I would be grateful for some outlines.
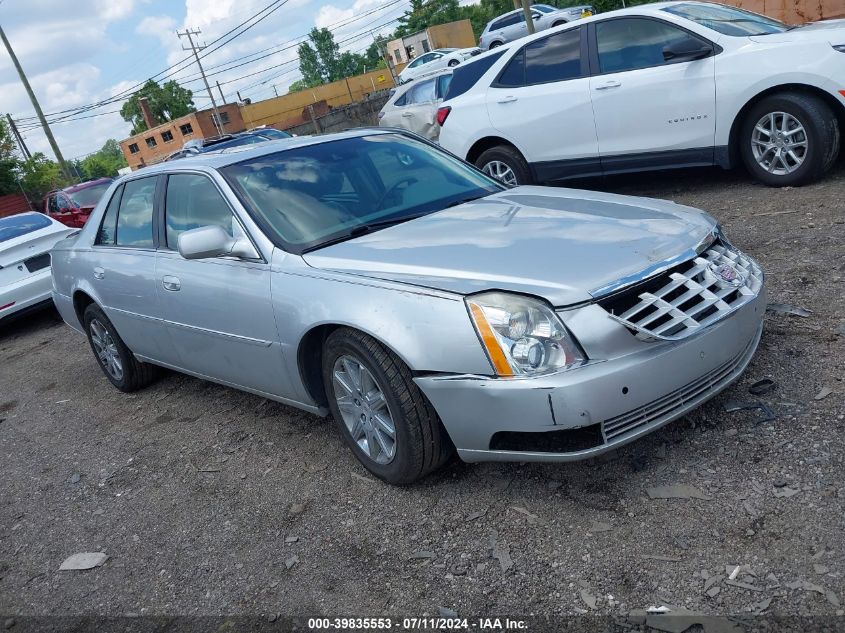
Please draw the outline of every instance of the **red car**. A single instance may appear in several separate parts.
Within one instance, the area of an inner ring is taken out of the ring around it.
[[[90,213],[114,180],[110,178],[100,178],[50,192],[45,198],[44,205],[44,212],[49,216],[70,227],[81,228],[87,220]]]

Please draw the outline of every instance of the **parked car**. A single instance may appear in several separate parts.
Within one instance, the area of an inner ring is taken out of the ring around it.
[[[447,90],[452,77],[452,69],[447,68],[425,76],[421,76],[411,83],[400,86],[384,105],[378,115],[380,126],[402,128],[416,133],[437,142],[440,128],[436,120],[436,114]]]
[[[209,151],[215,151],[235,147],[254,144],[274,140],[292,138],[292,134],[273,128],[259,128],[240,133],[223,135],[201,139],[193,139],[185,143],[181,149],[169,155],[165,160],[169,161],[194,155]]]
[[[467,48],[463,49],[445,48],[435,50],[421,55],[409,63],[398,75],[399,83],[406,83],[420,76],[442,68],[453,67],[481,52],[480,48]]]
[[[442,465],[455,448],[464,460],[566,461],[588,457],[630,442],[681,416],[725,388],[741,374],[758,345],[766,302],[761,268],[724,238],[713,218],[702,212],[668,202],[593,192],[533,187],[509,189],[430,143],[408,133],[373,128],[254,146],[235,153],[207,153],[189,161],[157,164],[116,183],[78,237],[60,242],[53,251],[54,300],[67,323],[85,334],[108,381],[124,392],[148,385],[159,365],[248,391],[321,415],[331,414],[356,457],[376,476],[393,483],[409,483]]]
[[[513,185],[603,174],[715,164],[727,169],[743,163],[755,178],[771,186],[800,185],[819,179],[832,166],[840,149],[840,131],[845,120],[845,21],[834,20],[790,28],[772,19],[729,6],[689,1],[653,3],[603,14],[545,32],[485,54],[457,68],[438,118],[442,126],[440,142],[444,147]]]
[[[27,312],[45,307],[51,303],[50,249],[59,241],[79,231],[38,212],[27,212],[0,218],[0,322],[12,316],[21,316]]]
[[[479,37],[479,47],[483,50],[489,50],[529,35],[524,10],[520,8],[498,16],[489,22]],[[534,4],[530,9],[535,31],[538,32],[586,17],[592,16],[594,12],[593,6],[583,5],[559,9],[545,4]]]
[[[55,190],[48,193],[44,200],[44,213],[70,227],[81,228],[87,220],[91,211],[114,180],[111,178],[100,178],[80,183],[60,190]]]

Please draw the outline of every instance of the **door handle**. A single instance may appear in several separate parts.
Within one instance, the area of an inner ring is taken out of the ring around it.
[[[515,102],[519,99],[518,98],[512,95],[510,95],[498,100],[498,103],[503,104]]]
[[[164,288],[169,291],[179,291],[181,287],[181,283],[178,277],[168,275],[162,276],[162,283]]]
[[[401,116],[405,118],[409,118],[413,116],[411,113],[406,112],[401,115]]]
[[[103,279],[105,274],[105,270],[103,268],[99,267],[95,267],[93,270],[93,275],[95,279]]]
[[[621,87],[621,82],[615,80],[611,80],[600,86],[596,86],[595,90],[604,90]]]

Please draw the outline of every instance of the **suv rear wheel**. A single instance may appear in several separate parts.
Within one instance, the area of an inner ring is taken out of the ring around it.
[[[509,145],[499,145],[485,151],[475,160],[475,165],[485,173],[509,186],[532,184],[533,180],[528,164],[518,150]]]
[[[752,107],[744,120],[740,137],[740,150],[744,163],[753,176],[769,186],[796,186],[810,183],[819,179],[829,170],[838,155],[840,143],[840,132],[837,119],[827,104],[815,96],[797,93],[785,93],[768,96]]]

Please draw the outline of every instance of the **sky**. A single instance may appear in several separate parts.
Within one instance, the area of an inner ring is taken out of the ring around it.
[[[191,55],[182,49],[188,41],[175,35],[177,30],[200,29],[199,43],[210,43],[274,3],[269,0],[0,0],[0,22],[49,120],[69,115],[59,113],[121,95]],[[236,101],[236,91],[253,102],[274,97],[274,86],[280,95],[286,93],[289,85],[299,77],[296,46],[313,26],[331,28],[342,49],[363,53],[378,32],[389,33],[409,5],[409,0],[284,0],[284,4],[240,36],[201,59],[219,104],[219,92],[213,82],[219,81],[227,102]],[[98,150],[109,137],[119,140],[128,136],[131,126],[117,114],[124,98],[74,116],[89,118],[52,123],[52,130],[65,159],[76,159]],[[34,111],[5,49],[0,45],[0,116],[9,112],[18,123],[30,152],[43,152],[52,159],[53,154],[36,119]],[[184,63],[169,78],[192,90],[198,110],[211,105],[195,63]],[[251,62],[236,68],[229,67],[244,61]]]

